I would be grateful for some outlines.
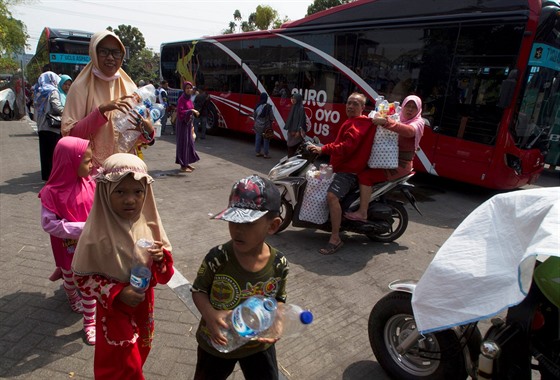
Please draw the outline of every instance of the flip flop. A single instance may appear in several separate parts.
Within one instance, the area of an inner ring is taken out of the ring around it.
[[[366,222],[367,222],[367,219],[362,218],[358,216],[353,215],[346,213],[344,215],[345,218],[353,221]]]
[[[344,244],[343,241],[340,241],[340,243],[336,245],[329,242],[324,248],[319,249],[319,253],[322,255],[331,255],[338,251],[343,245]]]
[[[193,171],[193,170],[187,167],[188,168],[183,169],[182,167],[180,170],[180,172],[187,173],[189,173]]]

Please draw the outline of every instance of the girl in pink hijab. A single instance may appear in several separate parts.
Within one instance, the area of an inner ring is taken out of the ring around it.
[[[372,192],[372,186],[377,183],[402,177],[411,172],[413,168],[413,160],[424,130],[424,121],[422,117],[422,101],[418,96],[410,95],[404,99],[399,116],[399,122],[391,119],[379,118],[373,119],[373,124],[377,125],[397,133],[398,135],[399,156],[398,167],[395,169],[375,169],[367,168],[362,172],[357,174],[360,188],[360,205],[357,211],[344,213],[347,219],[362,221],[367,220],[367,212],[370,196]]]
[[[78,241],[93,203],[95,188],[95,182],[91,180],[90,175],[93,166],[92,161],[92,151],[89,140],[69,136],[61,138],[54,150],[52,171],[48,181],[39,194],[42,206],[41,215],[41,223],[44,230],[50,234],[51,245],[56,265],[62,271],[63,285],[72,311],[84,314],[84,329],[88,344],[95,344],[95,298],[91,297],[82,299],[74,282],[71,264]]]

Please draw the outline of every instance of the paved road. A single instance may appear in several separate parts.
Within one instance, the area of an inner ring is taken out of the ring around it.
[[[281,340],[277,345],[278,358],[283,376],[289,379],[380,379],[388,379],[372,355],[367,336],[367,320],[371,306],[386,292],[389,281],[401,278],[419,278],[439,247],[465,216],[495,192],[417,175],[415,192],[424,216],[417,215],[409,206],[410,220],[409,229],[399,241],[391,244],[374,244],[364,237],[348,234],[343,251],[326,258],[317,253],[328,237],[326,233],[289,227],[285,232],[271,238],[270,242],[286,254],[291,265],[288,287],[288,301],[312,309],[316,317],[308,332],[300,338]],[[40,205],[36,195],[43,185],[39,174],[38,141],[31,121],[0,122],[0,262],[3,269],[0,274],[0,377],[22,379],[92,379],[93,348],[84,344],[80,317],[69,310],[60,283],[49,282],[47,278],[54,266],[48,236],[39,225]],[[174,136],[166,135],[145,152],[145,159],[155,180],[154,190],[161,216],[172,244],[176,267],[180,274],[168,285],[156,289],[156,332],[153,349],[145,366],[146,379],[191,379],[196,361],[196,343],[193,335],[198,321],[188,290],[203,257],[211,247],[229,239],[227,223],[209,220],[209,215],[225,209],[230,187],[237,179],[255,173],[265,175],[285,150],[272,147],[273,161],[254,157],[251,138],[209,137],[196,143],[201,159],[193,173],[180,175],[174,162]],[[536,186],[558,186],[557,172],[545,174]],[[230,379],[244,379],[237,370]]]

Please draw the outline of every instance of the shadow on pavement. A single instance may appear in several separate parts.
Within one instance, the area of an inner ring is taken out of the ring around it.
[[[84,349],[83,334],[81,328],[77,330],[74,325],[82,319],[81,314],[73,313],[67,305],[65,293],[59,288],[53,297],[47,297],[41,292],[18,292],[6,295],[0,299],[1,312],[0,323],[1,334],[0,345],[0,353],[3,361],[0,367],[0,377],[7,378],[14,377],[33,372],[61,359],[71,356]],[[81,368],[67,370],[79,372]]]
[[[371,379],[382,380],[389,379],[389,377],[378,364],[372,361],[359,361],[352,364],[346,368],[342,376],[342,380],[360,380],[362,379],[367,380]]]
[[[6,194],[10,194],[14,195],[19,194],[30,192],[38,193],[42,188],[44,186],[45,182],[41,180],[40,171],[36,171],[38,172],[23,173],[23,177],[16,178],[5,181],[8,184],[0,185],[0,193]]]
[[[326,244],[329,237],[328,233],[320,231],[300,229],[294,229],[290,228],[269,238],[269,242],[276,248],[285,253],[289,262],[299,265],[309,271],[320,275],[339,276],[347,276],[359,272],[366,267],[368,262],[378,255],[383,254],[400,254],[409,252],[409,247],[401,245],[397,242],[385,243],[373,242],[364,236],[350,233],[341,235],[345,245],[339,251],[329,256],[322,255],[317,251]],[[285,252],[293,252],[293,245],[299,246],[296,252],[290,253]]]

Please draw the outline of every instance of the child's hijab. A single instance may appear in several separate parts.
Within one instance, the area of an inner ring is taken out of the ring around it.
[[[163,246],[166,250],[171,251],[171,247],[159,216],[156,206],[151,184],[154,180],[148,173],[146,164],[135,155],[124,153],[118,153],[107,158],[96,178],[97,186],[93,207],[78,243],[72,265],[73,271],[80,275],[87,275],[100,274],[111,279],[123,282],[128,282],[132,265],[132,255],[135,243],[140,237],[163,242]],[[122,219],[111,209],[110,196],[120,182],[128,175],[132,175],[135,179],[143,184],[145,191],[145,198],[142,210],[136,220]]]
[[[61,138],[55,148],[53,156],[53,167],[48,181],[38,195],[43,206],[61,218],[73,222],[84,222],[87,218],[93,202],[95,188],[95,184],[90,177],[78,177],[78,171],[86,151],[89,145],[89,141],[84,139],[69,136]]]

